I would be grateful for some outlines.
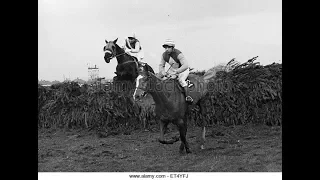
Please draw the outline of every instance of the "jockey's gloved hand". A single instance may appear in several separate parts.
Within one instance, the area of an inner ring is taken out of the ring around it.
[[[125,49],[125,53],[131,52],[131,50],[129,49]]]
[[[162,78],[166,76],[167,76],[167,75],[166,71],[165,73],[161,73],[160,71],[159,76],[161,78]]]
[[[159,79],[160,77],[161,79],[164,75],[160,72],[158,74]]]
[[[177,75],[175,74],[171,74],[167,76],[171,79],[176,79],[177,77]]]
[[[171,78],[173,74],[169,73],[171,74],[167,73],[166,73],[165,77]]]
[[[178,74],[177,70],[175,69],[173,69],[171,74],[175,75]]]

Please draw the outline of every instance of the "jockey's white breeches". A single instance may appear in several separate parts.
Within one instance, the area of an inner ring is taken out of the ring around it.
[[[186,81],[187,78],[189,74],[189,68],[186,69],[186,70],[178,74],[178,78],[177,76],[179,82],[182,87],[184,87],[188,85]],[[172,71],[169,71],[172,69],[169,69],[168,74],[171,74]]]
[[[144,57],[144,53],[141,49],[138,53],[134,53],[130,52],[128,54],[137,58],[139,60],[137,61],[142,61]]]

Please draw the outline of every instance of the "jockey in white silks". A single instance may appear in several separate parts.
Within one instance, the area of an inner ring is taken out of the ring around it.
[[[144,57],[144,53],[141,46],[140,42],[136,37],[134,32],[133,35],[126,38],[125,40],[124,49],[126,53],[137,58],[139,60],[137,61],[142,61]]]
[[[159,67],[159,74],[161,78],[168,75],[172,77],[172,76],[177,75],[178,80],[181,85],[184,89],[186,94],[186,101],[189,102],[193,102],[193,101],[192,97],[188,95],[188,84],[186,80],[189,74],[189,66],[187,61],[185,57],[180,50],[176,49],[175,47],[175,43],[172,39],[167,39],[163,45],[162,45],[165,50],[161,57],[161,61]],[[167,62],[170,66],[170,67],[166,73],[165,71],[165,65]]]

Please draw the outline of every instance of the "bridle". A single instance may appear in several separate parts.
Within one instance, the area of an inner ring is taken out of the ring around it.
[[[137,80],[139,81],[139,79],[136,79],[136,85],[135,90],[133,94],[135,94],[138,89],[142,90],[143,91],[144,91],[141,96],[143,97],[147,95],[150,92],[148,92],[149,90],[147,88],[143,87],[139,87],[139,83],[138,85]],[[148,70],[143,69],[146,71],[146,72],[144,76],[142,76],[146,78],[146,81],[151,80],[149,79],[153,77],[151,76],[153,76],[159,79],[160,81],[161,79],[157,77],[154,73]],[[142,63],[142,66],[144,67],[148,64],[146,63]]]
[[[155,74],[150,71],[146,71],[146,74],[142,77],[145,77],[147,81],[148,80],[151,78],[152,78],[152,76],[156,77],[157,79],[162,80],[155,75]],[[146,88],[138,87],[136,85],[136,89],[140,89],[144,91],[148,91],[147,90]]]
[[[116,56],[113,50],[109,48],[108,47],[107,49],[105,45],[103,51],[104,49],[104,53],[106,53],[106,52],[111,54],[111,58],[110,56],[109,59],[113,59],[114,58],[125,54],[125,52],[117,55]]]
[[[111,54],[111,57],[107,58],[110,60],[119,56],[121,56],[128,53],[126,53],[126,52],[118,54],[119,55],[115,55],[114,51],[112,49],[108,48],[106,47],[108,46],[104,46],[104,53],[108,52],[109,53]],[[137,68],[138,66],[138,62],[134,60],[130,61],[127,61],[120,64],[132,63],[131,62],[137,63],[136,64]]]
[[[143,97],[147,95],[148,93],[147,92],[147,88],[139,87],[138,88],[139,84],[139,81],[138,83],[139,79],[136,79],[136,84],[135,82],[136,86],[133,94],[133,98],[135,99],[135,94],[138,89],[141,89],[143,92],[141,96]],[[149,74],[145,75],[148,76],[145,78],[149,79],[150,77],[150,75]]]

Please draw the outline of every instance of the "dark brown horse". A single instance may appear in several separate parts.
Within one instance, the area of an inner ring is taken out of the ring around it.
[[[186,138],[187,128],[187,119],[186,114],[188,110],[188,104],[185,100],[185,95],[182,88],[177,80],[172,80],[172,79],[164,81],[157,77],[154,73],[149,70],[149,66],[140,63],[139,70],[139,75],[136,80],[136,87],[133,95],[134,100],[137,100],[145,95],[145,93],[150,93],[153,98],[155,102],[155,112],[160,121],[160,137],[159,142],[163,144],[171,144],[179,140],[177,139],[168,141],[164,140],[164,134],[168,124],[171,123],[175,124],[179,130],[181,142],[180,149],[180,153],[185,149],[187,153],[190,153],[191,151]],[[194,86],[192,98],[194,99],[194,103],[200,106],[200,111],[204,116],[206,112],[205,101],[206,100],[202,99],[207,91],[207,82],[205,82],[204,78],[194,75],[195,76],[190,75],[189,80],[193,82]],[[205,135],[205,127],[206,123],[204,121],[201,126],[202,126],[201,140],[200,145],[201,149],[204,149]]]
[[[138,75],[138,65],[139,63],[136,57],[134,57],[128,54],[120,47],[116,44],[118,37],[117,39],[113,41],[109,41],[105,40],[106,44],[103,49],[105,54],[104,59],[106,63],[109,63],[111,59],[116,58],[118,63],[116,69],[116,73],[115,71],[116,76],[114,77],[114,81],[128,81],[132,83],[134,83]],[[152,68],[149,66],[150,72],[154,72]]]

